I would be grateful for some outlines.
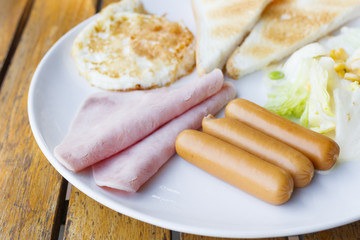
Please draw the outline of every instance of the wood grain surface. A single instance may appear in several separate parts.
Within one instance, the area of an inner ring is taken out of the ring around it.
[[[318,232],[316,233],[306,234],[302,236],[302,240],[336,240],[340,239],[353,240],[359,240],[360,238],[360,221],[359,221],[339,227],[323,231]]]
[[[67,216],[67,220],[64,235],[64,239],[127,239],[166,240],[166,239],[170,240],[170,231],[165,229],[154,226],[126,216],[116,212],[102,205],[88,197],[73,186],[72,189]]]
[[[103,8],[107,6],[112,3],[117,2],[119,1],[116,0],[102,0],[101,3],[101,7]]]
[[[4,64],[6,56],[7,56],[14,38],[15,38],[16,34],[16,30],[18,27],[20,32],[21,26],[25,23],[29,8],[30,8],[30,1],[24,0],[14,0],[10,1],[6,0],[2,0],[0,6],[0,31],[1,35],[0,40],[0,71]],[[26,5],[28,1],[28,6]],[[23,16],[23,21],[22,19]]]
[[[28,19],[5,78],[4,78],[0,93],[0,121],[1,125],[0,132],[0,200],[1,204],[0,219],[0,239],[56,239],[60,225],[59,211],[63,202],[65,194],[65,183],[63,179],[49,163],[39,149],[34,139],[28,122],[27,107],[27,96],[30,82],[37,65],[49,48],[65,33],[79,22],[90,16],[95,12],[93,2],[88,0],[64,0],[60,1],[36,0],[33,5]],[[1,8],[4,2],[17,4],[17,1],[11,1],[1,0]]]
[[[230,238],[221,238],[209,237],[196,235],[190,234],[181,233],[181,240],[227,240]],[[257,239],[253,238],[253,240],[286,240],[289,238],[285,237],[280,237],[282,238],[259,238]],[[245,240],[242,238],[231,238],[234,240]]]

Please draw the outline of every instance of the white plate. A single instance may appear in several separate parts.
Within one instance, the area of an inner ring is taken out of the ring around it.
[[[33,77],[29,91],[28,106],[30,123],[36,140],[46,157],[62,176],[72,184],[90,197],[114,210],[134,218],[159,226],[177,231],[210,236],[225,237],[266,237],[294,235],[327,229],[355,221],[360,219],[360,161],[342,164],[330,174],[316,174],[311,185],[302,189],[296,189],[290,201],[281,206],[273,206],[256,199],[196,168],[176,155],[136,194],[126,194],[114,191],[105,190],[95,185],[90,170],[75,174],[64,168],[54,157],[53,150],[63,139],[82,101],[90,94],[101,90],[90,86],[78,73],[71,55],[71,45],[76,35],[91,19],[79,25],[64,36],[53,46],[40,63]],[[165,13],[170,20],[182,20],[195,33],[195,26],[190,1],[144,0],[145,8],[150,12],[161,15]],[[238,81],[233,81],[237,88],[239,97],[245,98],[264,105],[266,98],[266,91],[261,83],[262,73],[256,73]],[[180,81],[176,84],[196,79],[195,73]],[[354,25],[360,26],[359,20]]]

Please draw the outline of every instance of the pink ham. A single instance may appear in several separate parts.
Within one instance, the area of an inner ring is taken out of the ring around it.
[[[221,71],[217,69],[190,84],[175,88],[162,88],[148,91],[116,92],[106,92],[93,95],[87,99],[77,115],[71,127],[69,132],[61,144],[56,147],[54,151],[56,157],[64,166],[73,171],[79,171],[119,152],[145,137],[156,129],[189,109],[220,90],[223,84],[223,75]]]
[[[229,84],[224,84],[224,87],[219,92],[166,124],[156,131],[139,142],[133,145],[127,149],[92,166],[93,174],[96,184],[100,186],[106,186],[112,188],[131,192],[135,192],[151,177],[152,177],[165,162],[175,154],[175,141],[178,134],[185,129],[196,129],[200,128],[203,117],[209,114],[215,114],[225,106],[225,104],[235,97],[235,90],[233,86]]]

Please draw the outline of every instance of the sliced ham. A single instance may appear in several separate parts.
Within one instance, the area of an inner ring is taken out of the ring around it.
[[[209,114],[215,114],[223,108],[229,101],[235,97],[235,90],[233,86],[229,84],[224,84],[223,88],[216,94],[202,102],[166,124],[142,140],[123,151],[92,166],[94,179],[97,185],[132,192],[136,192],[148,179],[154,175],[163,164],[175,154],[175,141],[178,134],[185,129],[196,129],[200,128],[203,117]]]
[[[146,91],[118,92],[105,92],[90,96],[85,102],[78,113],[71,127],[69,132],[61,144],[55,148],[54,153],[57,159],[68,169],[76,172],[81,170],[111,156],[123,150],[146,136],[167,122],[176,117],[220,90],[223,84],[223,74],[218,68],[210,73],[195,81],[189,84],[175,88],[163,88]]]

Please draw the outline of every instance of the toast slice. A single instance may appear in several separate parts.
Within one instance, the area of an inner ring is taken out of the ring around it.
[[[261,13],[271,0],[192,0],[192,6],[197,25],[196,56],[197,69],[199,76],[212,71],[215,68],[222,68],[228,58],[237,46],[240,44],[244,37],[251,29],[255,24],[261,15]]]
[[[257,24],[249,35],[244,41],[242,45],[235,50],[229,59],[226,65],[226,71],[231,78],[237,79],[249,73],[256,71],[269,64],[280,60],[286,57],[299,48],[320,38],[344,24],[348,21],[360,16],[360,0],[276,0],[268,5]]]

